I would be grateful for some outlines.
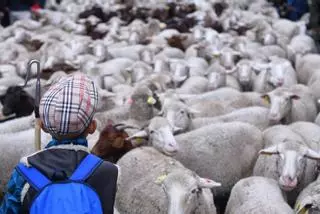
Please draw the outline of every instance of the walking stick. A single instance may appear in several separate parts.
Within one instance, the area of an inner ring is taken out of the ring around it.
[[[36,84],[35,101],[34,105],[35,119],[35,147],[36,151],[41,150],[41,136],[40,117],[39,113],[40,95],[41,91],[40,86],[40,63],[38,60],[32,59],[34,60],[30,60],[28,64],[28,68],[26,78],[24,87],[26,86],[31,72],[31,68],[34,63],[37,65],[37,79]]]

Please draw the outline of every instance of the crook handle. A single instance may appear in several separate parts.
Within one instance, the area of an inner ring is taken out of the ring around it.
[[[40,118],[39,112],[40,96],[41,91],[40,86],[40,61],[35,59],[31,60],[30,60],[28,64],[28,68],[26,77],[24,87],[27,85],[28,80],[31,73],[31,68],[34,63],[37,65],[37,79],[36,83],[35,100],[34,106],[35,116],[36,118]]]

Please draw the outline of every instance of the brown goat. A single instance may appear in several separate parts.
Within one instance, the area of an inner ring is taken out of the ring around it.
[[[110,122],[109,120],[108,124],[103,130],[100,134],[99,140],[98,141],[93,148],[92,147],[91,153],[105,160],[110,162],[115,163],[125,154],[134,148],[136,147],[132,145],[132,144],[130,140],[125,140],[130,136],[123,130],[129,126],[124,126],[121,124],[113,125],[111,120]],[[116,128],[120,126],[122,126],[121,128]]]

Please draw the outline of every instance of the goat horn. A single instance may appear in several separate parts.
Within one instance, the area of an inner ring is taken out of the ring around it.
[[[120,126],[123,126],[119,128],[121,129],[119,130],[123,130],[128,128],[139,129],[141,128],[135,126],[123,124],[124,123],[121,123],[114,126],[114,128],[116,128]]]

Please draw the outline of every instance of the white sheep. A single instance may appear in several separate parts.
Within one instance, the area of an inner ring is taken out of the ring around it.
[[[317,163],[315,160],[320,160],[320,154],[315,150],[318,149],[308,145],[300,135],[291,130],[288,126],[278,125],[265,130],[263,134],[264,142],[264,149],[258,152],[260,155],[254,167],[253,175],[272,178],[278,181],[280,186],[287,194],[289,203],[294,203],[298,193],[307,185],[315,179],[317,174],[318,173],[313,170]]]
[[[317,113],[317,109],[314,96],[312,94],[309,88],[303,85],[299,84],[293,86],[290,88],[280,87],[266,94],[262,95],[262,97],[266,102],[270,104],[270,108],[269,119],[272,121],[280,121],[283,123],[289,123],[297,121],[314,121],[316,117]]]
[[[176,93],[181,94],[200,94],[204,92],[208,91],[209,87],[209,82],[207,78],[200,76],[192,76],[185,80],[180,87],[175,90]]]
[[[257,152],[263,147],[262,134],[260,130],[249,124],[238,122],[233,122],[229,123],[221,123],[209,125],[186,133],[174,136],[179,146],[179,151],[174,157],[182,163],[186,167],[194,171],[201,176],[216,180],[222,184],[222,187],[217,189],[215,196],[221,197],[225,196],[230,192],[232,187],[238,180],[247,176],[251,175],[254,164],[258,156]]]
[[[314,149],[318,152],[320,151],[320,143],[319,145],[320,139],[320,126],[311,122],[298,121],[298,122],[291,123],[288,127],[296,133],[300,135],[304,140],[306,144],[310,147]]]
[[[34,113],[32,114],[24,117],[18,118],[8,121],[4,122],[5,123],[0,123],[0,135],[6,134],[10,134],[22,131],[25,131],[34,127],[35,123],[35,117]]]
[[[230,197],[228,201],[225,213],[228,214],[244,213],[248,214],[259,213],[273,213],[292,214],[294,213],[291,207],[286,203],[286,199],[278,185],[276,181],[272,179],[258,176],[253,176],[246,178],[242,179],[236,183],[232,189]]]
[[[254,64],[255,68],[256,69],[261,71],[255,79],[253,86],[253,90],[261,93],[268,92],[278,87],[282,86],[289,87],[295,84],[297,84],[297,78],[296,73],[290,62],[288,60],[277,57],[270,57],[271,61],[269,63],[265,64],[259,65],[259,63]]]
[[[252,107],[242,108],[237,110],[233,110],[232,112],[222,115],[214,117],[196,118],[194,118],[189,126],[190,128],[188,129],[195,129],[208,125],[216,123],[232,122],[236,121],[243,122],[251,124],[255,126],[261,130],[265,130],[267,128],[273,125],[275,125],[275,123],[270,122],[270,121],[268,117],[269,113],[269,109],[264,107],[258,106],[254,106]],[[178,124],[177,127],[179,127]]]
[[[8,180],[10,177],[12,171],[21,158],[27,155],[31,154],[35,152],[35,146],[34,142],[35,132],[33,128],[31,128],[18,132],[2,134],[0,135],[1,139],[0,146],[4,152],[0,157],[1,164],[0,167],[0,181],[1,179],[0,188],[0,192],[3,192]],[[41,145],[42,149],[52,138],[48,133],[41,132]]]
[[[164,155],[152,148],[147,147],[137,148],[124,155],[117,163],[122,170],[118,179],[118,189],[116,197],[116,207],[120,213],[130,213],[134,214],[143,213],[150,213],[189,214],[194,213],[198,214],[203,213],[216,213],[216,209],[213,200],[213,196],[209,189],[221,185],[209,179],[201,178],[193,172],[186,168],[180,163],[172,158]]]
[[[309,36],[302,34],[303,35],[298,35],[293,37],[289,44],[287,45],[287,49],[288,59],[289,59],[293,62],[295,62],[296,58],[296,55],[302,55],[302,56],[309,53],[317,53],[317,50],[316,45],[313,39]]]
[[[303,56],[298,55],[296,58],[295,63],[295,67],[299,83],[303,84],[307,84],[314,72],[320,72],[319,67],[320,63],[319,65],[320,56],[317,54],[307,54]]]

